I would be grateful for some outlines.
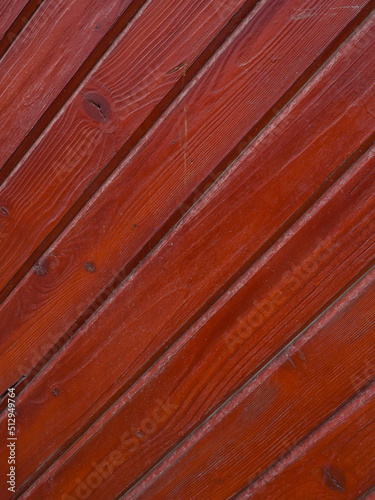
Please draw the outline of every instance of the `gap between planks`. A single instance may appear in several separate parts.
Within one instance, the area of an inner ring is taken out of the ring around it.
[[[358,300],[364,290],[367,290],[368,284],[373,282],[373,269],[362,279],[358,279],[347,293],[340,295],[340,301],[338,300],[331,306],[325,309],[317,321],[312,322],[284,347],[278,350],[278,351],[267,364],[260,369],[230,397],[228,398],[199,425],[194,431],[190,433],[169,452],[165,456],[169,457],[181,444],[181,442],[185,443],[197,430],[202,428],[208,420],[213,418],[215,420],[217,415],[222,411],[223,407],[229,404],[230,408],[234,405],[244,387],[251,385],[259,374],[264,373],[264,377],[268,372],[270,366],[274,363],[277,367],[282,356],[283,352],[287,351],[292,345],[298,346],[305,345],[311,337],[314,337],[316,332],[320,331],[321,328],[325,328],[331,319],[335,318],[340,312],[345,310],[345,304],[343,295],[345,295],[349,302]],[[101,426],[97,421],[96,430],[106,424],[101,423]],[[362,389],[368,384],[364,381],[359,388]],[[347,398],[340,406],[341,407],[351,398]],[[311,327],[310,335],[305,335]],[[165,460],[163,459],[156,463],[159,464]],[[149,470],[155,470],[156,465]],[[304,336],[307,338],[303,341]],[[137,481],[136,485],[141,482]],[[133,490],[135,486],[130,489]]]

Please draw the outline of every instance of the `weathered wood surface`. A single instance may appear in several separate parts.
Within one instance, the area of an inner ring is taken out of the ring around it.
[[[253,374],[257,372],[278,350],[300,332],[313,315],[323,307],[328,299],[335,296],[351,277],[355,276],[364,264],[363,258],[367,254],[368,262],[374,254],[375,207],[368,213],[364,205],[370,201],[374,183],[374,160],[372,155],[371,161],[362,161],[343,183],[339,183],[294,227],[287,233],[285,239],[269,251],[261,262],[253,269],[189,331],[177,346],[167,353],[153,369],[133,387],[117,405],[66,455],[52,469],[43,480],[44,485],[54,485],[50,491],[48,486],[43,494],[56,494],[67,488],[67,478],[74,480],[73,467],[76,475],[83,477],[89,474],[92,461],[100,463],[117,448],[124,433],[128,446],[118,473],[122,479],[102,484],[106,492],[115,495],[119,483],[123,488],[165,455],[175,443],[179,442]],[[51,364],[40,378],[36,380],[21,397],[19,404],[25,417],[20,426],[28,429],[30,438],[27,448],[23,449],[25,463],[22,469],[32,468],[33,455],[37,465],[38,443],[37,438],[42,422],[35,401],[43,401],[46,421],[50,431],[50,438],[45,437],[45,444],[55,447],[75,431],[79,419],[83,424],[93,410],[98,394],[106,390],[102,380],[120,376],[123,355],[101,351],[100,355],[112,369],[105,373],[105,367],[95,359],[79,369],[84,361],[78,352],[95,353],[74,340],[60,358]],[[171,421],[152,426],[152,422],[160,401],[164,402]],[[64,437],[60,420],[52,417],[61,405],[65,418],[65,426],[70,420],[74,426],[68,427]],[[321,240],[328,219],[331,219],[330,236],[325,242]],[[96,381],[89,398],[85,373]],[[86,339],[99,337],[95,328],[88,328],[85,333]],[[119,436],[115,429],[122,428],[120,422],[129,422]],[[177,408],[181,412],[178,421],[171,419]],[[102,325],[103,343],[105,331],[114,325]],[[77,369],[72,378],[68,378],[73,366]],[[50,391],[48,398],[44,395],[46,386]],[[149,317],[152,310],[144,303]],[[355,224],[360,219],[364,221],[361,227]],[[100,366],[102,371],[101,378],[96,371]],[[72,394],[72,387],[77,387],[76,395]],[[121,312],[112,310],[112,317]],[[61,434],[56,438],[58,428]],[[141,327],[133,331],[143,331]]]
[[[302,498],[308,482],[310,498],[372,498],[374,484],[373,409],[375,293],[375,198],[374,1],[257,0],[139,0],[30,1],[26,4],[12,3],[8,19],[0,14],[0,25],[9,30],[0,42],[0,69],[4,94],[0,132],[4,164],[0,174],[0,394],[15,383],[17,394],[17,498],[203,498]],[[0,413],[0,436],[7,435],[7,415]],[[0,463],[7,463],[7,449],[0,447]],[[1,467],[0,477],[5,484],[7,469]]]
[[[214,2],[204,0],[154,1],[150,2],[124,31],[112,49],[82,84],[25,157],[0,187],[0,202],[2,222],[0,237],[0,248],[4,258],[0,265],[0,288],[4,287],[67,212],[74,204],[111,160],[116,165],[132,146],[126,143],[159,102],[183,76],[189,67],[214,38],[238,7],[238,2],[230,1],[224,16],[218,15]],[[334,22],[332,28],[345,24],[351,16],[344,14],[343,19]],[[1,147],[8,148],[9,140],[6,127]],[[134,54],[138,54],[138,63],[134,65]],[[19,122],[10,116],[14,127]],[[114,158],[118,152],[121,158]]]
[[[291,0],[281,2],[278,11],[271,2],[260,3],[258,15],[253,14],[209,67],[194,81],[186,93],[171,109],[139,147],[104,186],[75,221],[48,251],[0,308],[0,325],[5,334],[0,342],[3,371],[1,390],[18,380],[24,364],[28,369],[42,359],[52,338],[54,344],[91,304],[120,271],[131,261],[170,216],[181,207],[181,203],[210,173],[249,128],[257,122],[264,112],[296,78],[297,71],[302,71],[332,38],[344,21],[340,9],[336,16],[328,17],[330,24],[319,24],[319,19],[305,18],[301,25],[294,19],[295,3]],[[280,195],[289,198],[277,222],[283,224],[292,216],[298,206],[302,206],[329,176],[333,175],[347,157],[354,153],[369,136],[374,119],[371,113],[371,86],[373,77],[370,50],[373,19],[345,46],[331,77],[343,83],[344,89],[339,95],[334,88],[323,89],[323,84],[317,84],[316,92],[326,94],[336,120],[333,125],[319,122],[319,133],[335,136],[344,132],[349,138],[329,153],[333,164],[327,162],[326,154],[313,166],[315,174],[308,172],[306,178],[295,178],[293,188],[285,173],[273,181],[277,201],[284,184],[291,188]],[[72,200],[74,188],[69,181],[60,191],[51,190],[55,202],[54,206],[44,206],[43,216],[35,223],[34,210],[28,210],[28,220],[23,219],[22,228],[26,241],[32,239],[32,235],[47,218],[54,220],[53,207]],[[10,210],[3,225],[5,231],[9,228],[13,235],[4,246],[4,260],[7,273],[19,257],[21,240],[15,235],[21,230],[12,226],[12,220],[19,212]],[[275,49],[274,44],[283,46],[283,56],[275,62],[270,56],[269,69],[261,71],[267,47]],[[304,49],[296,67],[294,55],[297,36]],[[318,154],[322,142],[317,136],[317,143],[312,143],[310,153]],[[248,175],[254,169],[267,178],[267,170],[258,170],[259,162],[248,168]],[[312,119],[307,112],[303,125],[308,135],[314,131],[306,125]],[[221,106],[220,96],[236,103],[233,107]],[[315,102],[315,111],[320,117],[325,106]],[[248,55],[251,47],[260,54],[258,59]],[[286,72],[276,86],[275,79],[282,69]],[[185,137],[186,116],[188,120],[188,152]],[[40,191],[29,186],[31,195],[39,197]],[[74,185],[83,174],[84,168],[71,181]],[[259,241],[264,241],[273,234],[264,232]],[[301,172],[295,161],[291,166],[293,172]],[[290,193],[296,189],[296,200],[290,200]],[[248,248],[243,246],[241,252],[250,257]],[[40,177],[34,172],[34,188]],[[304,145],[300,140],[299,145],[303,159]],[[299,133],[292,131],[294,145]],[[249,239],[256,246],[252,251],[259,249],[255,239]],[[23,197],[21,203],[25,205],[31,202]],[[111,125],[105,121],[100,123],[104,128]],[[227,265],[226,276],[233,272]],[[280,156],[272,159],[280,165]],[[48,168],[39,174],[48,176]],[[102,148],[105,143],[100,141],[97,147]],[[274,231],[278,227],[274,218]],[[54,138],[54,144],[62,144]],[[93,150],[93,158],[99,158]],[[264,163],[264,155],[258,157]],[[27,244],[22,249],[27,253]]]
[[[368,113],[349,102],[345,90],[349,82],[358,81],[366,88],[365,76],[373,64],[360,41],[367,28],[336,59],[277,120],[272,128],[259,138],[219,184],[198,204],[184,223],[176,229],[124,285],[97,317],[83,328],[74,339],[21,396],[19,404],[23,415],[20,425],[28,429],[29,441],[18,456],[23,465],[20,479],[25,480],[37,470],[41,461],[51,459],[72,435],[76,435],[103,407],[132,382],[142,368],[147,366],[210,302],[236,273],[255,259],[263,241],[267,242],[286,218],[293,216],[298,204],[309,199],[326,176],[338,170],[342,160],[332,145],[340,130],[350,124],[353,137],[348,134],[341,153],[344,159],[350,152],[345,148],[361,144],[363,130],[355,125],[364,126]],[[372,149],[337,182],[326,194],[249,272],[247,282],[200,333],[193,345],[205,350],[206,339],[210,338],[211,354],[197,372],[198,380],[193,383],[200,390],[205,386],[217,396],[200,405],[201,413],[189,420],[172,437],[177,440],[246,380],[246,376],[265,362],[360,273],[371,264],[374,254],[374,153]],[[167,451],[173,440],[153,452],[137,454],[127,473],[131,482],[145,465],[149,466]],[[171,372],[179,378],[180,370],[192,355],[182,354],[174,359],[160,387],[164,388]],[[254,349],[250,347],[254,341],[251,326],[244,328],[252,313],[256,324],[261,320]],[[231,382],[225,381],[220,392],[212,372],[218,360],[217,377],[228,375]],[[44,449],[39,451],[38,436],[41,426],[49,429],[44,432]],[[266,194],[269,206],[273,203],[267,220],[262,208]],[[43,401],[45,425],[35,401]],[[54,416],[60,406],[64,411],[64,423]],[[364,66],[352,64],[355,58],[352,53],[358,54]],[[144,405],[144,397],[140,392],[138,412]],[[261,159],[268,165],[267,169],[257,169]],[[202,375],[208,366],[211,383]],[[301,132],[308,115],[310,128]],[[261,313],[254,312],[253,303],[259,304]],[[336,83],[326,92],[327,85],[333,78]],[[291,212],[283,213],[279,207],[288,207]],[[331,112],[321,114],[322,105]],[[53,388],[58,388],[59,398],[55,397]],[[286,166],[280,170],[280,157]],[[360,113],[357,118],[349,109]]]
[[[99,0],[71,0],[67,1],[45,0],[41,4],[32,18],[26,24],[0,63],[1,80],[0,163],[1,168],[55,99],[66,86],[75,73],[106,34],[114,23],[125,11],[132,0],[113,0],[106,2]]]
[[[348,500],[356,500],[366,494],[373,486],[375,482],[375,386],[373,382],[366,390],[355,398],[324,425],[310,436],[307,440],[267,473],[251,487],[238,497],[238,500],[260,500],[276,498],[280,499],[313,500],[327,498],[344,498]],[[374,362],[369,360],[369,367]]]
[[[15,20],[27,3],[27,0],[4,0],[0,6],[0,40],[11,26]]]

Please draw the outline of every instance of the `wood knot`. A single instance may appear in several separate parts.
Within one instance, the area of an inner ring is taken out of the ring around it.
[[[83,100],[84,108],[88,115],[98,122],[107,122],[111,115],[111,107],[108,101],[101,95],[95,92],[89,92],[83,95]]]
[[[96,271],[96,266],[94,262],[90,261],[88,262],[86,262],[84,268],[85,266],[86,271],[91,273],[95,273]]]
[[[322,467],[322,471],[323,481],[326,486],[332,490],[337,491],[342,493],[345,491],[346,483],[346,479],[344,473],[340,470],[335,467],[331,466]]]
[[[2,206],[0,208],[0,214],[5,217],[8,217],[9,216],[9,212],[8,209]]]

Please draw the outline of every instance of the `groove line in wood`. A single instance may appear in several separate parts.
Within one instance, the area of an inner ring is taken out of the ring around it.
[[[110,16],[111,22],[104,20],[104,29],[99,23],[98,30],[91,34],[89,38],[86,34],[85,46],[91,46],[91,50],[86,50],[84,56],[77,60],[73,71],[66,75],[62,84],[55,79],[49,88],[43,92],[43,98],[37,103],[33,102],[33,81],[29,82],[32,90],[23,87],[22,92],[31,94],[31,102],[34,107],[31,113],[27,107],[21,108],[23,124],[22,131],[17,131],[19,137],[13,139],[13,153],[7,145],[6,154],[2,153],[0,173],[0,184],[2,184],[17,166],[68,101],[80,85],[105,55],[111,46],[131,22],[135,15],[140,11],[147,0],[126,0],[113,4]],[[33,33],[47,25],[55,15],[54,11],[58,6],[49,1],[48,6],[44,0],[40,10],[40,14],[24,35],[22,40],[17,41],[17,46],[7,60],[0,61],[0,69],[2,64],[9,68],[10,62],[17,57],[29,40],[33,41]],[[77,5],[81,8],[78,3],[70,7],[58,24],[64,23],[64,18],[72,14],[70,9],[77,11]],[[45,87],[49,77],[48,73],[41,82],[40,87]],[[20,108],[16,106],[11,112],[15,115],[20,114]],[[53,30],[47,30],[47,39],[53,35]],[[32,74],[34,81],[38,75]],[[6,123],[13,126],[12,121]],[[100,9],[98,3],[95,8]],[[116,14],[115,7],[119,10]],[[10,65],[10,70],[14,69]]]

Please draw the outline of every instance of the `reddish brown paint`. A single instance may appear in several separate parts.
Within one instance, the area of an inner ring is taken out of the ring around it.
[[[25,26],[29,20],[29,16],[33,14],[42,0],[34,0],[30,1],[26,0],[2,0],[0,7],[0,58],[4,55],[6,51],[12,43],[17,37],[19,33]]]
[[[91,498],[231,498],[243,491],[241,498],[306,498],[306,483],[313,498],[370,498],[374,483],[372,386],[362,390],[375,376],[373,360],[375,207],[373,14],[374,2],[271,0],[255,1],[168,0],[91,2],[46,0],[30,21],[39,1],[6,4],[10,17],[0,16],[0,28],[15,31],[12,40],[0,39],[0,55],[10,47],[0,64],[6,97],[0,131],[6,162],[0,176],[7,181],[0,186],[0,238],[1,252],[0,275],[2,299],[10,295],[0,308],[0,355],[2,392],[25,373],[24,392],[17,396],[17,429],[21,443],[17,451],[17,489],[22,498],[65,498],[91,488]],[[45,367],[44,355],[49,349],[57,356]],[[6,413],[0,415],[1,436],[6,435]],[[64,72],[54,71],[58,58],[64,62]],[[7,463],[6,450],[0,447],[0,462]],[[75,337],[59,352],[65,338],[74,333]],[[105,23],[92,23],[96,15],[105,17]],[[76,51],[83,34],[90,34]]]
[[[0,7],[0,43],[6,32],[8,36],[8,42],[11,43],[16,36],[16,32],[8,32],[8,30],[11,30],[12,25],[25,7],[29,0],[2,0]],[[24,23],[25,25],[26,20],[25,18]]]
[[[358,36],[322,77],[317,78],[291,108],[285,111],[274,125],[273,132],[261,137],[227,176],[226,180],[198,204],[185,223],[170,236],[156,253],[150,257],[94,321],[90,322],[63,353],[21,397],[20,405],[24,405],[25,425],[29,430],[30,439],[19,459],[23,461],[23,474],[31,474],[40,464],[41,452],[31,436],[37,437],[43,422],[29,401],[43,400],[49,430],[45,432],[44,459],[52,455],[93,416],[120,390],[125,387],[159,350],[169,343],[203,307],[207,298],[217,293],[229,278],[246,264],[260,245],[281,224],[279,216],[270,214],[268,223],[261,205],[254,205],[256,199],[262,200],[267,193],[277,192],[283,187],[285,199],[288,195],[287,186],[282,184],[281,176],[299,179],[301,170],[319,185],[327,173],[340,167],[339,149],[331,149],[337,134],[350,123],[353,144],[359,145],[363,137],[355,137],[355,123],[366,119],[367,113],[346,100],[345,89],[349,82],[359,81],[366,88],[365,76],[371,61],[361,45]],[[372,261],[374,237],[374,201],[372,197],[375,176],[372,150],[312,208],[303,221],[292,227],[285,242],[281,246],[271,248],[262,267],[249,271],[249,282],[215,316],[194,341],[199,348],[204,347],[206,338],[210,338],[212,351],[201,370],[213,376],[211,371],[220,359],[216,374],[227,373],[231,382],[223,382],[223,393],[211,382],[218,398],[200,405],[202,413],[186,423],[168,445],[160,446],[155,456],[147,450],[147,467],[193,426],[258,368],[308,322],[310,318],[354,279]],[[243,334],[243,323],[252,312],[252,299],[266,309],[270,307],[267,297],[275,297],[280,290],[284,292],[283,308],[267,317],[257,334],[256,350],[249,349],[253,338]],[[170,375],[178,374],[190,356],[181,355],[170,366],[171,371],[162,384],[162,397]],[[143,470],[145,457],[141,454],[138,462],[132,456],[129,483]],[[60,387],[60,401],[43,396],[46,387]],[[314,184],[302,182],[301,195],[308,199]],[[64,410],[64,432],[60,420],[51,417],[60,405]],[[296,268],[293,284],[288,287],[282,283],[283,275],[293,273]],[[307,115],[311,121],[305,137],[300,131]],[[296,208],[296,188],[292,186],[294,197],[290,201],[291,215]],[[256,170],[261,157],[267,164],[268,170]],[[330,113],[322,115],[320,111],[325,98]],[[254,223],[257,213],[263,214],[256,233]],[[288,167],[278,174],[281,156]],[[197,369],[198,381],[192,382],[197,388],[204,379]],[[333,93],[326,93],[327,83],[333,79]],[[348,65],[347,60],[354,61],[354,54],[358,54],[357,65]],[[284,199],[275,199],[275,209],[281,203],[285,205]],[[187,288],[190,279],[196,284],[194,289]],[[350,147],[350,134],[342,147]],[[358,119],[347,110],[360,112]],[[269,144],[280,144],[279,149],[271,149]],[[98,362],[96,355],[99,350],[102,362]],[[76,373],[68,375],[74,365]],[[271,183],[272,172],[278,173]],[[315,259],[311,271],[311,256]],[[145,403],[141,397],[139,409]],[[349,154],[344,148],[343,158]],[[231,375],[231,367],[238,375]]]
[[[335,493],[335,498],[344,498],[348,500],[356,500],[372,488],[375,480],[375,385],[373,382],[369,387],[357,396],[300,446],[295,449],[251,487],[238,497],[238,500],[260,500],[277,498],[281,500],[286,500],[292,498],[298,500],[315,500],[319,498],[327,498]]]
[[[365,278],[266,368],[262,374],[248,384],[156,469],[123,498],[130,499],[190,499],[198,496],[208,499],[223,499],[230,498],[257,478],[261,473],[283,456],[288,443],[297,443],[311,433],[358,391],[374,379],[375,371],[358,382],[355,377],[365,369],[365,359],[373,359],[374,353],[373,331],[375,323],[375,268]],[[68,474],[69,486],[74,475]],[[177,410],[174,420],[178,420],[180,414]],[[33,494],[37,499],[37,486]],[[96,499],[106,497],[95,494]],[[333,491],[325,484],[328,493]],[[42,489],[48,485],[41,483]]]
[[[167,353],[154,368],[129,391],[123,400],[80,440],[69,454],[64,456],[43,480],[51,479],[58,489],[60,468],[64,470],[64,478],[74,476],[69,472],[72,466],[80,478],[88,474],[86,465],[93,461],[100,463],[120,446],[121,433],[130,429],[132,438],[138,443],[124,455],[122,465],[118,472],[121,476],[121,488],[131,484],[137,476],[150,467],[186,436],[245,381],[258,370],[310,320],[310,315],[323,306],[323,300],[334,295],[344,283],[337,278],[342,275],[343,281],[356,273],[359,254],[373,255],[373,246],[368,240],[369,233],[367,223],[360,228],[355,220],[369,220],[360,207],[369,196],[375,179],[365,181],[370,171],[374,178],[374,160],[357,165],[357,174],[349,175],[347,181],[333,187],[331,192],[291,230],[284,243],[272,249],[261,264],[252,270],[190,330],[178,345]],[[84,371],[98,379],[88,365],[64,382],[72,366],[79,366],[77,351],[89,353],[74,341],[67,352],[47,369],[43,376],[22,396],[19,404],[25,417],[25,428],[37,438],[41,424],[38,411],[28,402],[40,400],[46,387],[58,385],[62,393],[61,408],[74,408],[71,419],[76,422],[83,407],[82,396],[78,401],[78,395],[88,384],[83,382]],[[270,306],[270,299],[286,287],[281,285],[283,277],[276,270],[286,274],[291,273],[290,269],[295,269],[294,281],[289,278],[288,295],[282,302],[282,306],[253,331],[243,335],[242,325],[254,311],[253,302]],[[171,418],[145,435],[145,441],[137,437],[137,431],[153,414],[154,401],[166,399],[170,402],[175,412],[179,410],[181,417],[176,421]],[[63,428],[58,419],[52,424],[51,416],[58,408],[50,396],[44,405],[49,424],[50,440],[46,435],[45,444],[57,443],[55,433]],[[33,445],[31,439],[24,451],[25,463],[22,470],[27,470],[26,460],[39,453],[37,440]],[[332,218],[330,238],[323,246],[319,240],[328,218]],[[366,368],[363,373],[353,377],[353,384],[358,385],[375,373],[375,366],[371,371]],[[116,482],[102,483],[107,493],[118,494]],[[242,335],[232,351],[227,338]],[[95,329],[91,328],[84,332],[87,338],[98,338]],[[295,282],[299,272],[303,277],[296,291]],[[71,386],[79,387],[76,398],[71,394]],[[101,392],[104,386],[97,382],[94,388]],[[318,268],[307,273],[312,261]],[[343,219],[347,203],[347,220]],[[70,412],[65,410],[66,424]],[[117,366],[118,360],[113,359],[112,366]],[[112,310],[107,318],[116,316]],[[361,186],[365,191],[358,190],[354,186]],[[372,208],[373,228],[375,212]],[[357,202],[352,199],[355,191]],[[76,463],[83,464],[81,470]]]
[[[45,255],[41,261],[51,262],[52,272],[43,277],[37,277],[31,271],[0,309],[0,322],[6,321],[6,336],[2,339],[0,360],[5,368],[2,388],[18,380],[21,363],[39,362],[43,355],[33,353],[45,350],[51,330],[56,342],[114,278],[137,254],[162,225],[237,142],[295,79],[297,70],[303,72],[311,61],[331,40],[349,19],[342,8],[339,15],[331,17],[329,27],[321,20],[307,18],[300,27],[291,16],[295,9],[295,0],[280,2],[278,11],[268,2],[236,32],[230,44],[193,83],[182,100],[174,105],[146,138]],[[29,192],[16,197],[27,211],[27,215],[9,199],[9,215],[4,221],[2,230],[10,232],[4,250],[3,279],[10,275],[19,260],[32,249],[27,245],[20,245],[19,232],[23,231],[25,240],[36,242],[55,222],[57,215],[55,210],[72,203],[79,184],[87,182],[88,173],[84,168],[93,167],[92,162],[114,153],[112,127],[120,118],[112,102],[113,117],[110,122],[96,122],[91,118],[85,123],[95,137],[100,126],[102,140],[91,142],[89,150],[83,152],[79,164],[80,172],[72,171],[68,182],[54,180],[53,187],[45,177],[51,178],[51,171],[34,163],[43,154],[43,143],[35,153],[33,172],[33,183],[24,183],[29,174],[26,165],[17,171],[0,194],[7,198],[16,186]],[[355,106],[348,109],[354,114],[341,117],[331,134],[354,133],[353,140],[344,141],[333,155],[334,166],[323,164],[319,174],[310,182],[294,179],[304,193],[303,204],[336,168],[369,137],[368,121],[373,119],[366,108],[369,91],[365,83],[371,76],[371,67],[364,56],[355,71],[363,71],[363,81],[352,75],[353,86],[360,93]],[[260,72],[264,55],[249,71],[240,68],[247,60],[250,47],[258,51],[269,38],[268,44],[283,44],[284,59],[278,63],[270,62],[270,74]],[[308,43],[307,30],[311,30],[311,45],[298,60],[299,67],[294,66],[295,36],[299,37],[302,45]],[[358,47],[358,58],[371,41],[371,20],[360,41],[354,41]],[[39,206],[38,196],[42,193],[46,209],[37,220],[29,205]],[[97,273],[86,273],[83,265],[88,261],[95,262]],[[52,127],[49,139],[61,148],[62,142]],[[237,100],[236,107],[221,106],[220,95],[231,101]],[[45,197],[44,189],[35,189],[40,183],[54,199],[53,206]],[[346,109],[345,93],[338,100],[339,110]],[[287,70],[277,85],[274,80],[282,68]],[[87,114],[80,104],[80,111],[75,111],[84,121]],[[23,303],[23,317],[18,317],[18,303]],[[363,121],[362,127],[352,127],[352,120]],[[186,137],[185,110],[188,117],[188,141]],[[250,99],[259,99],[258,93],[262,98],[256,106]],[[343,58],[341,71],[345,71],[347,63]],[[71,131],[65,132],[68,139],[72,140]],[[16,338],[18,346],[16,354],[14,347]],[[96,175],[94,166],[89,175]],[[293,63],[293,71],[286,69]],[[22,222],[16,223],[22,213]],[[210,119],[213,127],[207,127]],[[86,152],[91,159],[87,163]],[[284,221],[293,214],[289,212]],[[185,149],[188,143],[189,154]]]
[[[0,127],[0,168],[4,165],[10,156],[23,140],[94,49],[129,5],[131,0],[113,0],[106,2],[99,0],[71,0],[64,2],[53,0],[46,0],[41,3],[35,14],[18,36],[0,63],[0,73],[2,77],[0,98],[3,111]]]
[[[231,1],[224,17],[218,16],[215,4],[206,0],[180,0],[171,4],[170,0],[165,0],[161,3],[155,0],[148,3],[140,16],[136,16],[98,66],[81,85],[28,154],[0,187],[0,203],[10,204],[9,217],[1,229],[0,247],[7,261],[6,265],[0,264],[0,288],[4,287],[91,183],[116,154],[126,155],[127,142],[157,104],[169,92],[204,49],[208,46],[238,7],[238,2]],[[93,92],[111,107],[111,116],[108,121],[95,119],[88,112],[88,103],[84,96]],[[4,122],[2,148],[8,148],[13,139],[12,128]],[[182,60],[188,62],[184,70],[168,73]],[[7,117],[14,128],[19,123],[14,120],[14,113],[8,113]],[[43,87],[32,80],[35,87],[43,93]],[[338,25],[352,17],[345,14]],[[134,54],[138,55],[139,63],[134,65]],[[181,13],[189,14],[187,23]],[[24,237],[21,244],[19,236],[22,231]],[[9,73],[11,83],[16,76]],[[81,23],[87,22],[80,16]],[[82,0],[76,0],[81,7]],[[102,10],[107,8],[100,3]],[[48,65],[46,71],[52,71]]]

